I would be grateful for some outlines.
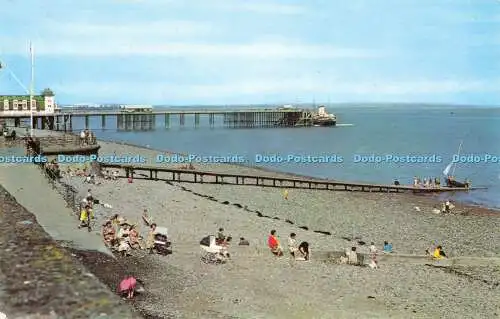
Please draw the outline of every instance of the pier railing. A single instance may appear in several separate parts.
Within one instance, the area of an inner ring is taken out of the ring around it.
[[[440,187],[419,188],[411,186],[395,185],[387,185],[363,183],[356,183],[317,179],[297,178],[287,178],[272,176],[264,176],[237,174],[230,174],[184,169],[174,169],[149,166],[138,166],[118,164],[108,164],[102,163],[101,168],[111,168],[117,169],[125,175],[118,175],[124,178],[170,181],[175,182],[216,184],[243,185],[265,187],[313,189],[335,191],[385,192],[389,193],[396,192],[430,193],[456,191],[467,191],[481,188],[462,188]]]
[[[36,114],[33,118],[33,127],[37,128],[70,132],[76,129],[81,129],[73,126],[73,119],[79,118],[84,120],[84,128],[90,128],[91,119],[101,120],[100,128],[105,129],[109,123],[107,119],[114,118],[117,130],[136,130],[145,131],[157,129],[158,117],[164,117],[159,122],[166,128],[171,127],[172,117],[176,117],[180,127],[186,125],[186,117],[193,117],[193,123],[195,127],[200,126],[203,118],[211,128],[220,125],[229,128],[288,127],[297,127],[312,126],[312,114],[316,111],[309,109],[282,109],[278,108],[270,109],[242,109],[238,110],[220,109],[190,109],[179,110],[167,109],[148,112],[130,112],[102,110],[74,111],[65,111],[52,114]],[[0,118],[14,119],[15,126],[19,126],[22,118],[27,119],[30,115],[20,114],[4,114],[0,113]],[[92,124],[94,129],[96,124]]]

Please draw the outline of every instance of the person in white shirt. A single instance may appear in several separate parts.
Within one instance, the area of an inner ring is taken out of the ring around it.
[[[291,256],[295,258],[295,252],[296,254],[298,247],[297,249],[297,245],[296,234],[295,233],[291,233],[288,239],[288,248],[290,252]]]
[[[369,267],[373,269],[374,269],[378,268],[377,255],[378,251],[373,241],[371,244],[369,248],[369,252],[370,260]]]
[[[83,145],[85,143],[86,135],[85,131],[82,130],[80,134],[80,144]]]

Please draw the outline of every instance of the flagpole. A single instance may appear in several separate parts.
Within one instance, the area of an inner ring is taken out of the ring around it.
[[[33,106],[34,86],[34,52],[32,42],[30,41],[29,45],[30,49],[31,65],[31,74],[30,93],[30,136],[33,137],[33,128],[34,124],[33,113]]]

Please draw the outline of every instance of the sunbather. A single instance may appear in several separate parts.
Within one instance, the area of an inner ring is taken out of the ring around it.
[[[102,233],[104,241],[106,245],[106,246],[111,247],[115,246],[117,243],[116,233],[111,221],[107,221],[103,227]]]
[[[129,230],[129,243],[132,249],[140,249],[142,248],[139,240],[139,234],[136,229],[135,225],[131,225],[130,229]]]

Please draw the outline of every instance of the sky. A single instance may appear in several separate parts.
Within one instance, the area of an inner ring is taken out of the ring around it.
[[[500,1],[493,0],[193,0],[0,0],[0,59],[4,66],[0,71],[0,94],[22,94],[30,84],[30,61],[28,41],[32,41],[35,55],[35,91],[48,87],[55,91],[57,103],[117,103],[178,105],[209,104],[213,105],[275,103],[285,104],[317,102],[346,103],[390,102],[500,105]]]

